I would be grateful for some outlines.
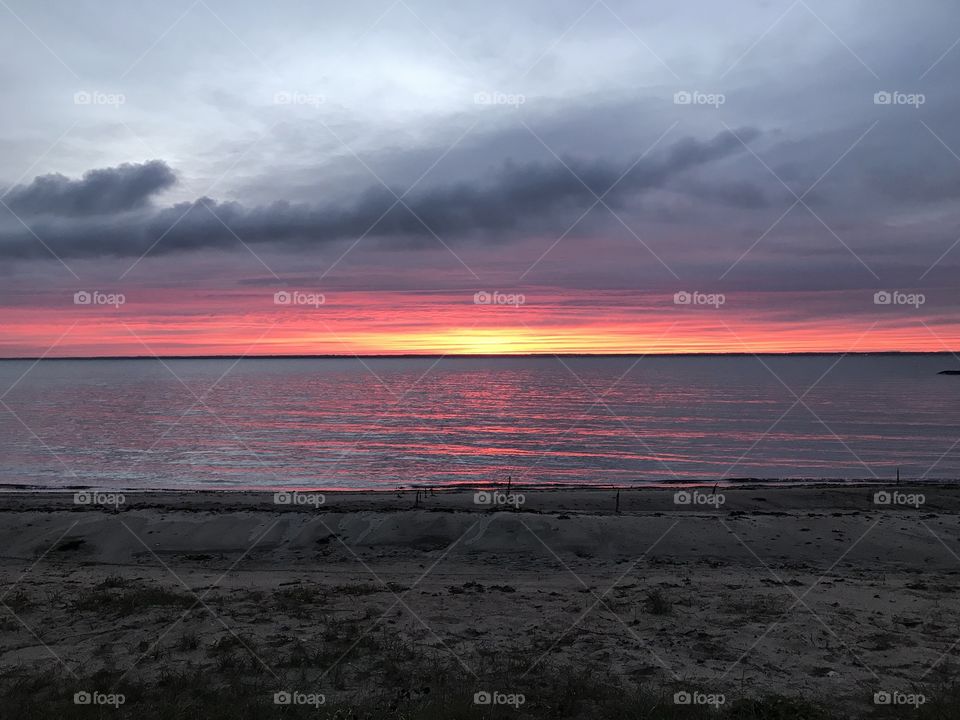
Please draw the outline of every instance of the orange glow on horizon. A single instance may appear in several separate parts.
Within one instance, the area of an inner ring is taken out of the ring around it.
[[[635,297],[591,295],[572,303],[570,294],[545,295],[523,307],[478,307],[463,297],[357,293],[332,297],[319,307],[293,308],[274,305],[272,295],[199,295],[194,298],[155,297],[115,308],[78,308],[70,305],[22,308],[0,308],[5,330],[0,338],[0,357],[199,355],[327,355],[470,354],[633,353],[639,354],[779,352],[945,352],[960,347],[960,323],[932,312],[898,311],[861,304],[845,315],[835,312],[836,299],[814,297],[828,309],[821,318],[814,306],[809,317],[796,316],[797,298],[739,298],[720,309],[679,307],[661,296]]]

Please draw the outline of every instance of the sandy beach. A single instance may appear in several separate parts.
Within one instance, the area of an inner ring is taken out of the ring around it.
[[[784,694],[851,718],[878,712],[918,716],[908,699],[923,696],[923,712],[952,681],[960,628],[959,492],[949,486],[763,487],[684,490],[646,489],[620,491],[610,490],[545,490],[514,488],[476,499],[474,490],[298,493],[127,493],[121,498],[95,493],[5,493],[0,504],[0,575],[5,589],[0,668],[6,692],[31,675],[55,676],[90,693],[131,686],[118,713],[137,712],[135,697],[181,673],[204,677],[209,684],[247,676],[267,690],[297,692],[303,702],[323,696],[322,708],[379,706],[407,711],[438,702],[472,712],[539,717],[605,717],[603,708],[575,698],[569,715],[548,714],[558,701],[554,679],[584,664],[603,669],[599,681],[615,688],[642,688],[671,712],[697,712],[699,702],[729,710],[736,702]],[[491,706],[474,704],[475,692],[493,696]]]

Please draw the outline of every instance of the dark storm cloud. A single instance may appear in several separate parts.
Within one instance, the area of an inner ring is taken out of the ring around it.
[[[351,206],[327,206],[281,202],[255,207],[203,198],[158,210],[122,213],[144,205],[152,194],[172,183],[172,172],[161,162],[88,172],[81,181],[40,178],[15,196],[15,209],[75,216],[68,221],[44,217],[29,225],[59,257],[137,256],[155,245],[153,253],[236,246],[238,237],[252,243],[274,242],[301,247],[369,234],[413,245],[434,242],[433,233],[452,241],[477,232],[551,228],[579,214],[607,192],[604,201],[614,207],[648,191],[663,187],[682,174],[744,150],[742,143],[757,137],[759,131],[743,127],[734,134],[725,131],[708,140],[682,139],[658,155],[629,162],[583,161],[570,158],[550,163],[508,163],[487,182],[461,182],[410,195],[401,205],[391,193],[379,186],[366,192]],[[9,257],[37,256],[47,252],[32,234],[12,223],[0,237],[0,253]],[[736,193],[719,198],[741,204]]]
[[[119,213],[144,207],[153,196],[170,187],[176,182],[175,174],[165,162],[156,160],[140,164],[123,164],[117,167],[91,170],[78,180],[72,180],[60,174],[51,174],[36,177],[30,185],[21,185],[11,188],[4,199],[7,206],[21,216],[46,215],[73,217]]]

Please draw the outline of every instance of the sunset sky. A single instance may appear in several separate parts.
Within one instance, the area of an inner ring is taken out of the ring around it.
[[[204,0],[163,3],[80,1],[49,9],[28,0],[0,3],[0,83],[5,101],[0,131],[0,357],[222,354],[629,352],[939,351],[960,349],[960,204],[960,95],[960,8],[933,0],[910,6],[894,0],[637,3],[600,0],[456,5],[418,0],[262,4]]]

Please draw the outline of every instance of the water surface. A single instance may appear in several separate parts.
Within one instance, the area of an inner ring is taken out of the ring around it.
[[[738,478],[783,479],[890,479],[899,467],[905,478],[957,479],[960,468],[960,378],[936,374],[958,364],[949,356],[883,356],[564,358],[269,359],[82,360],[0,362],[0,392],[12,386],[0,407],[0,483],[48,487],[197,488],[258,487],[392,488],[398,485],[490,482],[510,477],[522,483],[599,484],[702,482]]]

